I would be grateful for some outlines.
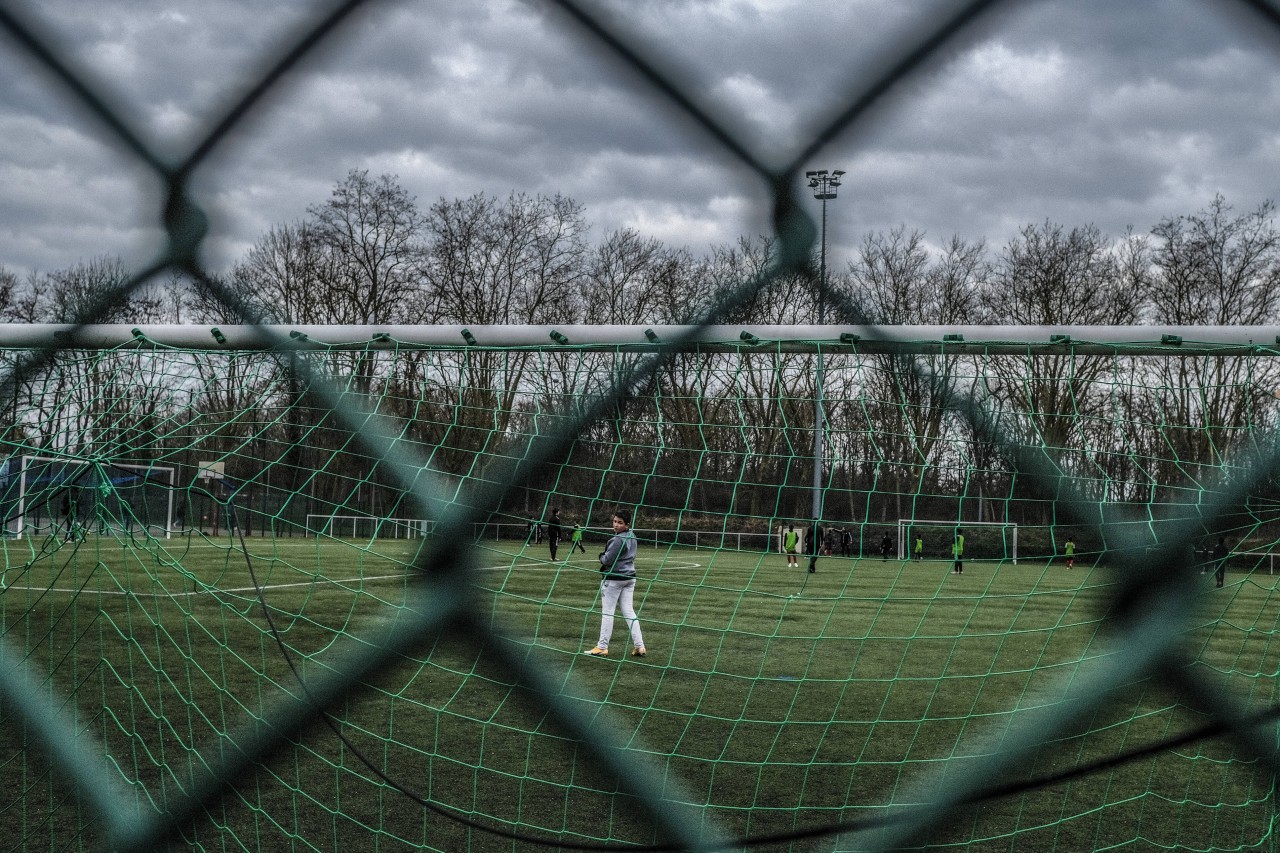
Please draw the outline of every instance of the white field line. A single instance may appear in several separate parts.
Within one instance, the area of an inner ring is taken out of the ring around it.
[[[171,598],[218,594],[252,593],[300,587],[311,587],[322,584],[341,586],[388,580],[402,580],[413,576],[410,572],[394,574],[337,578],[315,576],[311,580],[283,583],[265,584],[258,587],[251,586],[233,587],[208,587],[201,589],[170,592],[156,592],[65,587],[47,587],[27,585],[4,585],[0,590],[5,592],[14,591],[112,596]],[[477,571],[492,572],[515,569],[534,570],[553,568],[545,562],[494,565],[477,567]],[[681,564],[664,564],[662,568],[673,569],[701,568],[701,563],[685,563]],[[637,562],[660,562],[659,558],[637,558]],[[583,565],[571,563],[567,565]]]

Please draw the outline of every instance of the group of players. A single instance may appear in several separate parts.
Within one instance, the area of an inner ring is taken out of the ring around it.
[[[638,547],[628,511],[619,510],[612,515],[613,535],[600,555],[602,622],[598,642],[582,654],[597,657],[608,657],[615,611],[621,608],[632,644],[632,657],[644,657],[647,653],[634,605],[634,593],[636,582],[635,559]],[[830,556],[836,546],[844,557],[852,556],[853,533],[840,527],[831,532],[814,523],[808,530],[809,572],[815,572],[819,553]],[[545,532],[552,560],[556,559],[565,526],[556,507],[542,525],[529,520],[528,543],[535,544]],[[792,523],[782,534],[782,547],[789,567],[798,567],[803,537]],[[956,527],[951,545],[953,574],[964,574],[965,537],[962,528]],[[1213,553],[1217,586],[1222,587],[1227,554],[1224,539],[1220,536]],[[585,553],[582,527],[575,523],[570,534],[570,558],[578,549]],[[895,548],[892,537],[886,531],[878,545],[882,560],[888,561]],[[1064,544],[1064,555],[1067,568],[1074,568],[1076,547],[1073,538],[1067,537]],[[922,562],[924,555],[924,537],[917,532],[912,541],[911,557]]]
[[[810,557],[808,571],[815,573],[818,555],[832,556],[838,547],[840,557],[853,557],[853,533],[845,528],[825,528],[820,525],[810,525],[804,538],[793,523],[782,533],[782,549],[786,556],[788,567],[798,567],[800,554],[802,550]],[[963,574],[965,538],[962,528],[956,528],[951,547],[953,562],[952,573]],[[885,532],[880,540],[879,549],[882,560],[888,561],[895,550],[895,544],[889,533]],[[918,533],[913,538],[911,557],[918,562],[924,558],[924,537]],[[1074,544],[1068,541],[1068,567],[1073,564]]]
[[[564,537],[564,531],[567,526],[561,519],[559,508],[554,508],[544,522],[539,523],[532,518],[528,521],[526,539],[527,544],[541,544],[545,537],[548,544],[551,560],[558,559],[558,548]],[[569,558],[577,551],[586,552],[583,542],[583,528],[575,522],[571,529],[569,539],[570,545]]]
[[[789,567],[798,567],[801,550],[810,556],[809,571],[814,573],[818,555],[831,556],[837,547],[843,557],[852,556],[853,535],[845,528],[825,529],[819,525],[811,525],[806,529],[809,535],[804,538],[792,523],[782,534],[782,547]],[[1202,572],[1213,571],[1217,587],[1221,588],[1224,584],[1226,564],[1229,554],[1224,537],[1219,537],[1212,550],[1206,545],[1202,551],[1206,556],[1202,564]],[[955,528],[951,549],[953,562],[952,573],[962,575],[965,553],[965,537],[962,528]],[[1063,544],[1062,556],[1067,569],[1075,568],[1076,542],[1068,535]],[[883,560],[888,561],[895,552],[895,544],[889,533],[885,531],[879,543],[879,552]],[[922,535],[918,533],[912,539],[911,558],[920,562],[924,556],[924,543]],[[821,543],[820,550],[813,547],[815,543]]]

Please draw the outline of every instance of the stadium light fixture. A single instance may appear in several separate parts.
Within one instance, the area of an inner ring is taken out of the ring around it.
[[[815,198],[824,201],[836,198],[836,190],[841,184],[841,177],[846,173],[842,170],[834,170],[830,172],[826,170],[806,171],[806,176],[809,180],[808,186],[814,190]]]

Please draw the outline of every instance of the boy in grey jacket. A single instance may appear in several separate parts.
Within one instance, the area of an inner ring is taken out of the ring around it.
[[[614,513],[612,521],[614,532],[600,556],[602,578],[601,587],[602,619],[599,640],[593,648],[586,650],[583,654],[606,657],[613,628],[615,611],[620,605],[623,618],[628,624],[633,647],[632,656],[643,657],[647,654],[640,626],[634,608],[634,592],[636,581],[635,560],[638,544],[631,527],[630,513],[620,510]]]

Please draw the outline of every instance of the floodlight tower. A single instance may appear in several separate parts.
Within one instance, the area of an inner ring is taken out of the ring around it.
[[[826,277],[826,253],[827,201],[836,199],[836,191],[841,183],[842,170],[818,170],[806,172],[809,187],[821,204],[820,272],[817,295],[817,326],[825,325]],[[815,409],[813,496],[812,502],[813,532],[816,536],[823,515],[823,470],[825,421],[823,403],[824,362],[822,350],[819,345],[817,357]],[[810,571],[814,571],[822,543],[815,540],[812,544]]]

